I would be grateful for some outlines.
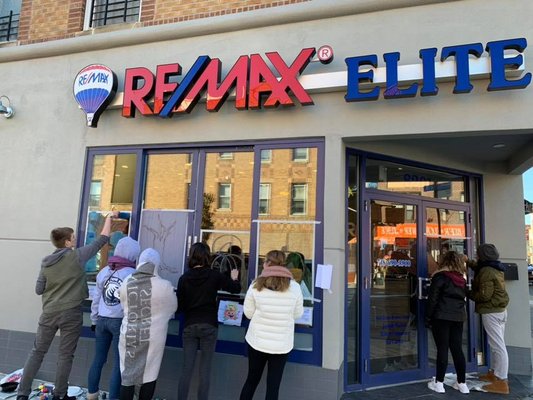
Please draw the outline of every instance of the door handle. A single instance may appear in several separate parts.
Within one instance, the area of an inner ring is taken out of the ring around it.
[[[428,297],[425,293],[425,288],[426,290],[432,280],[430,278],[422,277],[418,277],[418,300],[424,300],[428,298]]]

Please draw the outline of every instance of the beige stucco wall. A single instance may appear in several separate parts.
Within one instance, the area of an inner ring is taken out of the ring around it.
[[[17,113],[11,120],[0,119],[0,222],[0,251],[7,281],[1,294],[2,314],[0,329],[35,331],[41,300],[32,293],[42,256],[51,250],[46,238],[53,226],[77,224],[85,147],[147,143],[208,143],[212,141],[320,136],[326,138],[325,239],[324,262],[334,264],[333,294],[324,293],[324,316],[323,367],[338,369],[343,360],[344,296],[344,147],[343,139],[420,134],[438,136],[443,132],[474,132],[482,138],[487,131],[533,129],[533,88],[492,93],[486,91],[487,81],[474,81],[475,89],[471,94],[454,95],[450,84],[440,85],[440,93],[434,97],[346,104],[343,92],[314,94],[315,106],[261,111],[236,111],[230,101],[217,113],[207,113],[200,103],[191,114],[166,120],[155,117],[121,118],[119,109],[104,112],[97,129],[85,128],[83,115],[72,96],[73,79],[79,70],[91,63],[102,63],[115,70],[121,83],[126,68],[142,66],[155,70],[157,64],[180,62],[185,72],[198,56],[204,54],[220,58],[226,71],[240,55],[278,51],[289,64],[301,48],[330,44],[335,52],[335,61],[328,66],[311,64],[304,73],[345,70],[345,57],[376,53],[381,64],[383,52],[401,51],[401,64],[419,63],[418,52],[420,48],[445,46],[525,36],[533,46],[533,27],[530,22],[533,5],[529,0],[516,0],[511,8],[496,0],[467,0],[445,2],[417,7],[408,7],[305,22],[303,16],[285,19],[288,24],[265,26],[264,21],[282,11],[266,10],[212,20],[183,23],[176,30],[196,29],[201,35],[171,40],[170,28],[159,28],[165,41],[107,49],[101,43],[102,37],[83,37],[64,41],[65,49],[84,47],[61,55],[61,43],[43,44],[54,56],[30,60],[32,47],[0,49],[1,93],[9,96]],[[520,228],[519,212],[502,204],[501,193],[516,200],[523,195],[516,176],[489,174],[486,178],[486,205],[506,211],[486,214],[487,239],[499,243],[504,260],[525,258],[523,224]],[[525,306],[514,308],[526,294],[525,282],[510,283],[513,301],[511,321],[519,325],[508,334],[508,344],[531,347],[525,321],[519,321]],[[395,154],[423,161],[485,174],[487,166],[463,162],[448,163],[445,155],[432,157],[424,152],[415,153],[406,146]],[[111,43],[121,43],[128,32],[111,32],[106,38]],[[326,7],[333,2],[317,0],[308,7]],[[16,299],[17,306],[6,307],[8,299]],[[526,51],[526,61],[533,58],[529,47]],[[416,1],[397,2],[412,6]],[[355,10],[342,1],[346,10]],[[241,26],[251,27],[245,31],[238,30]],[[381,146],[382,153],[391,149]],[[382,6],[387,1],[374,1]],[[360,148],[373,145],[360,143]],[[33,47],[38,55],[41,48]],[[155,28],[150,34],[157,37]]]

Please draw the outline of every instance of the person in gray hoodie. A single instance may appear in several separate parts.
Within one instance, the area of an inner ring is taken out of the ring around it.
[[[57,331],[60,330],[60,339],[53,400],[72,400],[76,398],[67,395],[68,381],[78,340],[81,333],[83,318],[81,306],[83,301],[88,297],[88,291],[85,270],[85,263],[97,253],[109,240],[111,225],[111,216],[107,216],[100,237],[90,244],[77,249],[74,248],[76,241],[74,230],[68,227],[56,228],[51,231],[50,238],[56,249],[53,253],[43,259],[40,273],[36,283],[35,293],[42,296],[42,313],[39,319],[39,323],[33,348],[24,366],[23,373],[17,392],[17,400],[27,400],[31,391],[31,385],[54,338]]]
[[[99,396],[99,384],[102,370],[107,361],[109,349],[113,347],[113,367],[111,373],[109,385],[109,400],[116,400],[120,398],[121,375],[120,369],[119,342],[121,325],[124,314],[118,291],[124,280],[135,271],[136,262],[140,253],[140,246],[137,241],[129,237],[124,237],[117,242],[114,253],[108,260],[108,265],[99,272],[96,278],[96,289],[93,295],[91,309],[91,316],[92,324],[91,329],[95,331],[95,352],[93,362],[88,373],[88,400],[96,400]]]

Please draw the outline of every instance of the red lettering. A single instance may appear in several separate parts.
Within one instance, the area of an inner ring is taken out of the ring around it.
[[[315,48],[306,48],[301,51],[293,63],[289,68],[277,52],[266,53],[266,55],[280,74],[281,78],[278,87],[278,91],[283,91],[285,94],[291,91],[302,105],[310,105],[314,104],[312,99],[307,93],[300,83],[297,78],[309,63],[315,54]],[[271,97],[265,103],[265,107],[275,106],[278,100]],[[289,99],[288,105],[293,105],[292,100]],[[281,104],[286,105],[283,101],[279,100]]]
[[[167,64],[165,65],[158,65],[156,72],[155,90],[154,97],[154,114],[159,114],[164,105],[165,98],[165,94],[174,92],[174,90],[178,87],[178,83],[174,82],[169,82],[169,78],[173,76],[181,75],[181,66],[178,64]]]
[[[151,71],[146,68],[140,67],[126,70],[124,84],[124,92],[122,116],[127,117],[135,117],[135,109],[137,109],[144,115],[150,115],[154,113],[146,102],[146,100],[152,97],[155,78]],[[145,80],[143,86],[139,88],[137,87],[141,80]]]

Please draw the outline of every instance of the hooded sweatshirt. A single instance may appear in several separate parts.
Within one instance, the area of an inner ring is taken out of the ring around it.
[[[129,386],[151,382],[157,379],[165,347],[169,320],[174,314],[176,310],[176,297],[171,283],[158,275],[160,263],[160,257],[156,250],[148,248],[141,253],[136,271],[125,279],[119,290],[120,298],[124,311],[119,342],[120,365],[122,381],[122,385]]]
[[[217,314],[218,309],[217,304],[217,291],[222,290],[232,293],[238,293],[241,289],[240,281],[235,281],[223,274],[206,266],[189,269],[185,274],[180,277],[177,290],[178,304],[178,313],[184,313],[184,327],[194,324],[205,323],[218,327]]]
[[[426,319],[431,320],[435,319],[451,321],[465,321],[467,316],[465,307],[466,303],[466,281],[462,274],[446,270],[440,270],[433,275],[428,293],[428,297],[426,311]]]
[[[42,296],[43,313],[55,313],[79,306],[88,296],[88,291],[85,270],[85,263],[97,253],[109,240],[108,236],[101,235],[94,241],[90,244],[77,249],[67,248],[58,248],[50,255],[45,257],[42,261],[40,273],[36,283],[35,290],[37,294]]]
[[[475,311],[480,314],[497,313],[505,311],[509,301],[509,297],[505,285],[504,273],[505,268],[499,260],[480,260],[476,264],[472,264],[474,271],[474,279],[472,283],[472,289],[469,293],[469,298],[475,301]]]
[[[137,241],[129,237],[124,237],[118,241],[113,256],[109,258],[109,265],[102,269],[98,274],[96,278],[96,288],[93,295],[91,310],[91,320],[93,324],[96,324],[98,317],[115,318],[123,318],[123,311],[118,293],[118,290],[126,277],[132,274],[135,270],[135,264],[140,252],[140,247]]]

